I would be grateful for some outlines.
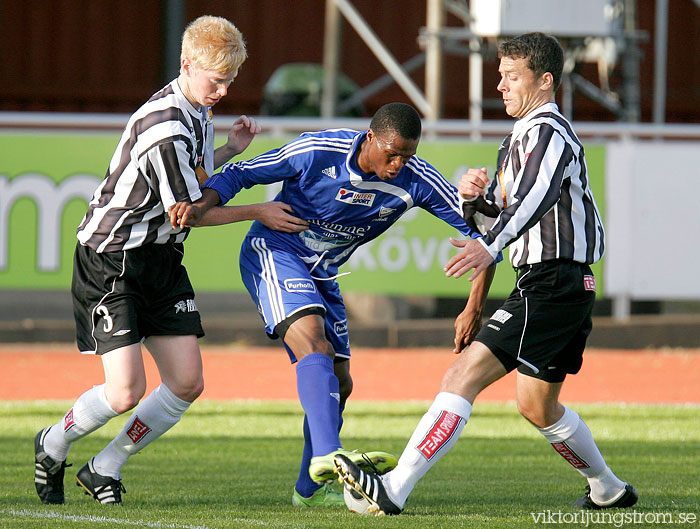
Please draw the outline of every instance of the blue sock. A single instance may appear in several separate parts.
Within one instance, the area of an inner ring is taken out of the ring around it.
[[[296,490],[302,497],[309,498],[322,486],[312,480],[308,470],[312,454],[310,435],[307,419],[305,415],[304,422],[304,446],[299,475],[295,487]],[[342,428],[343,419],[342,415],[344,408],[344,402],[339,408],[339,422],[338,431]]]
[[[296,491],[303,497],[308,498],[312,496],[312,494],[322,486],[312,480],[309,474],[309,467],[312,454],[312,450],[310,434],[307,417],[305,415],[303,428],[304,438],[304,446],[299,475],[295,487]]]
[[[322,456],[341,448],[338,429],[339,417],[339,382],[334,373],[333,360],[329,357],[320,353],[314,353],[301,358],[296,367],[298,396],[307,417],[312,449],[312,457]]]

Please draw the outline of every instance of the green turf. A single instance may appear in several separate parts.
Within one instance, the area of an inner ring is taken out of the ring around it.
[[[576,511],[568,505],[582,494],[586,482],[518,415],[513,404],[478,403],[459,443],[417,486],[402,516],[372,519],[340,509],[310,511],[291,507],[290,500],[301,448],[301,413],[298,403],[243,402],[197,402],[178,426],[129,461],[122,474],[127,491],[122,507],[98,505],[74,485],[74,473],[120,429],[124,420],[119,418],[75,445],[68,458],[75,465],[66,471],[66,506],[42,506],[33,489],[33,437],[40,427],[57,421],[70,402],[0,403],[0,528],[117,528],[140,527],[186,529],[263,528],[480,528],[585,527],[585,521],[571,518]],[[655,516],[668,516],[675,522],[690,515],[700,516],[700,406],[579,405],[574,407],[589,424],[604,455],[619,476],[634,483],[642,498],[636,509],[643,523],[617,518],[599,519],[588,527],[663,527],[669,523],[648,522]],[[428,403],[349,403],[342,438],[346,448],[377,449],[400,453]],[[531,513],[548,512],[562,523],[536,524]],[[700,525],[699,521],[675,527]]]

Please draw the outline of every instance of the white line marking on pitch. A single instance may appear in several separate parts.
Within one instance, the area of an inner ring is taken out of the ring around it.
[[[156,529],[212,529],[205,526],[182,525],[174,523],[127,520],[99,516],[83,515],[71,515],[58,513],[44,512],[37,512],[28,510],[2,509],[0,513],[33,518],[41,518],[104,523],[142,527],[148,527]],[[266,526],[270,526],[263,521],[238,518],[234,518],[230,521],[237,522],[245,522],[253,525]]]

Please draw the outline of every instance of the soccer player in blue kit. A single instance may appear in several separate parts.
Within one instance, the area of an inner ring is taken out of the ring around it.
[[[336,129],[305,133],[284,146],[247,161],[226,165],[203,185],[203,198],[192,205],[206,210],[199,225],[212,225],[229,223],[228,207],[211,207],[226,203],[243,188],[283,181],[282,189],[276,199],[291,206],[287,232],[271,230],[255,221],[242,244],[240,259],[241,276],[264,322],[268,336],[281,339],[296,369],[298,394],[305,413],[303,454],[300,473],[291,500],[297,506],[343,505],[342,494],[332,491],[328,484],[337,478],[333,461],[334,454],[342,453],[361,466],[374,464],[380,473],[390,471],[397,463],[396,456],[383,452],[351,452],[343,450],[339,437],[345,403],[353,388],[349,368],[350,352],[346,313],[337,281],[339,267],[346,262],[355,249],[379,236],[412,207],[419,207],[444,220],[469,238],[481,236],[465,223],[458,191],[433,166],[415,155],[421,133],[420,117],[412,106],[393,102],[378,109],[367,131]],[[460,352],[478,332],[485,299],[493,276],[493,267],[474,283],[465,309],[456,320],[455,352]],[[187,209],[170,210],[172,223],[186,225],[189,219]]]

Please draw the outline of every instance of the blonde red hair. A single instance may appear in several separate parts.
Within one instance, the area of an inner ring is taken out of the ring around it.
[[[215,71],[222,74],[227,74],[238,70],[247,57],[246,46],[241,32],[227,19],[220,17],[205,15],[197,18],[186,27],[182,37],[181,60],[187,59],[198,69]]]

